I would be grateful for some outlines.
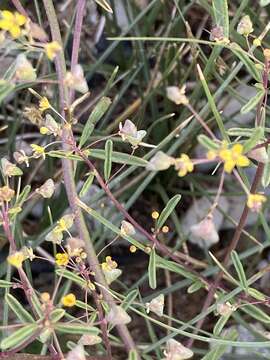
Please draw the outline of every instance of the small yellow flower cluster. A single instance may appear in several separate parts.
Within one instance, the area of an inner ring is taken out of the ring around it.
[[[194,170],[194,166],[191,160],[187,154],[181,154],[181,156],[180,157],[175,159],[175,168],[178,172],[178,176],[181,177],[183,177],[187,175],[187,173],[191,172]]]
[[[74,215],[72,214],[66,214],[58,221],[56,226],[52,231],[48,233],[45,239],[48,241],[50,241],[56,244],[60,244],[63,238],[63,232],[68,232],[68,229],[72,227],[74,218]]]
[[[248,195],[247,206],[252,210],[250,211],[258,212],[261,210],[263,203],[267,201],[267,197],[262,194],[258,194],[258,193],[256,194],[250,194]]]
[[[17,251],[7,257],[7,262],[11,265],[17,268],[21,268],[22,266],[23,260],[24,262],[26,260],[26,256],[21,251]]]
[[[59,43],[55,41],[53,41],[46,44],[45,43],[44,49],[45,47],[45,52],[49,60],[54,60],[57,55],[58,52],[62,49]]]
[[[55,256],[55,261],[58,266],[67,266],[67,265],[69,261],[69,255],[66,253],[57,253]]]
[[[17,268],[21,268],[23,263],[26,259],[30,259],[32,261],[35,257],[34,253],[32,248],[24,247],[19,251],[16,251],[11,254],[7,257],[7,262],[11,265]]]
[[[26,24],[27,20],[27,18],[23,15],[17,12],[13,13],[7,10],[3,10],[2,12],[1,10],[0,29],[1,29],[10,33],[11,36],[15,39],[19,38],[21,36],[22,32],[22,27]]]
[[[76,303],[76,296],[72,293],[70,293],[62,297],[61,302],[64,305],[62,306],[69,307],[73,307]]]
[[[36,159],[42,157],[44,160],[46,156],[45,149],[45,148],[39,145],[35,144],[31,144],[30,146],[31,146],[33,153],[33,157]]]
[[[46,110],[51,108],[51,106],[49,100],[48,101],[47,97],[42,97],[39,102],[39,110],[42,112],[46,111]]]
[[[101,264],[103,270],[105,270],[109,271],[117,268],[118,266],[117,262],[113,260],[111,256],[107,256],[105,260],[106,261]]]
[[[225,172],[230,173],[231,173],[236,166],[242,167],[246,167],[249,166],[250,162],[248,158],[244,155],[244,148],[242,144],[238,143],[234,144],[231,148],[228,147],[228,143],[224,142],[220,148],[216,150],[212,150],[208,151],[207,156],[208,160],[214,160],[218,157],[224,164],[224,168]]]

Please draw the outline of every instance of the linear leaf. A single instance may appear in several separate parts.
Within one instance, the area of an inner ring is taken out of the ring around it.
[[[136,352],[136,350],[131,350],[130,349],[129,354],[128,360],[138,360],[137,350]]]
[[[156,289],[157,285],[156,272],[156,254],[155,249],[152,249],[150,255],[149,260],[148,271],[149,281],[149,285],[152,289]]]
[[[203,360],[220,360],[223,354],[226,352],[228,345],[216,345],[218,346],[214,346],[214,348],[207,353],[202,359]],[[233,341],[237,340],[239,334],[238,333],[235,329],[232,330],[223,337],[227,340],[229,340]]]
[[[55,322],[59,321],[65,314],[67,312],[63,309],[55,309],[51,312],[50,316],[50,320],[55,323]]]
[[[249,151],[259,143],[264,137],[264,128],[262,127],[258,127],[254,129],[252,134],[250,138],[244,143],[244,152],[248,152]]]
[[[226,315],[220,316],[219,320],[217,322],[214,327],[213,333],[216,337],[217,336],[221,334],[221,332],[229,319],[231,315],[232,314],[228,314]]]
[[[242,287],[247,291],[248,287],[248,285],[244,269],[239,257],[236,251],[232,251],[231,256],[232,261],[238,276],[240,282]]]
[[[256,67],[254,63],[249,57],[241,48],[238,44],[234,43],[233,42],[230,46],[231,51],[235,54],[246,67],[249,73],[260,83],[261,81],[261,77],[259,72]]]
[[[84,183],[82,187],[82,188],[79,193],[79,197],[83,197],[88,191],[92,184],[95,177],[94,173],[92,171]]]
[[[2,340],[0,346],[2,350],[11,349],[19,346],[33,336],[36,331],[37,333],[38,328],[38,324],[30,324],[25,326],[24,326],[7,337]]]
[[[248,304],[239,308],[253,318],[267,324],[270,324],[270,316],[268,315],[257,306],[255,306],[251,304]]]
[[[165,207],[161,213],[157,221],[157,228],[161,228],[168,218],[175,208],[179,202],[181,198],[181,195],[177,194],[179,195],[176,195],[168,201],[167,205]]]
[[[102,97],[97,104],[91,113],[85,125],[80,139],[79,146],[80,148],[86,143],[90,136],[96,124],[102,117],[105,113],[109,107],[111,103],[111,99],[107,97]]]
[[[263,97],[265,93],[264,91],[260,89],[255,96],[252,97],[241,109],[241,114],[245,114],[251,111],[259,102]]]
[[[106,181],[108,181],[110,177],[112,166],[112,161],[113,143],[110,139],[106,141],[105,148],[105,153],[104,170],[104,177]]]
[[[87,286],[87,282],[82,278],[78,275],[68,270],[64,269],[57,269],[56,272],[56,274],[72,281],[78,285],[82,287],[86,287]]]
[[[262,186],[265,188],[269,186],[270,182],[270,146],[268,146],[267,151],[268,158],[268,162],[265,164],[262,179]]]
[[[212,3],[213,10],[214,14],[215,21],[218,26],[222,27],[224,35],[227,38],[229,38],[229,22],[228,5],[227,0],[213,0]]]
[[[197,65],[198,73],[206,95],[209,103],[209,105],[213,113],[220,131],[222,136],[224,140],[229,140],[226,130],[224,126],[223,121],[217,108],[213,97],[209,89],[208,85],[201,69],[199,65]]]
[[[13,286],[13,283],[5,280],[0,280],[0,288],[9,288]]]
[[[201,145],[207,149],[212,150],[217,150],[219,146],[219,145],[207,136],[202,134],[197,137],[198,141]]]
[[[5,300],[10,308],[14,312],[21,322],[25,323],[29,323],[34,322],[34,319],[33,318],[28,312],[13,295],[9,294],[6,294],[5,299]]]
[[[148,161],[138,157],[124,153],[113,151],[112,156],[112,162],[120,164],[132,165],[145,167],[148,163]],[[52,157],[61,158],[67,158],[71,160],[83,161],[83,159],[79,156],[72,153],[67,152],[59,150],[60,151],[50,151],[46,154]],[[105,160],[105,150],[101,149],[92,149],[84,152],[86,156],[87,156],[103,160]]]
[[[133,289],[135,290],[132,290],[128,293],[123,301],[121,306],[122,306],[126,311],[129,307],[134,301],[138,295],[139,293],[138,289]]]
[[[84,324],[73,323],[75,322],[71,323],[58,323],[54,325],[54,329],[62,333],[77,334],[86,334],[97,335],[99,332],[98,328],[89,326],[90,325]]]

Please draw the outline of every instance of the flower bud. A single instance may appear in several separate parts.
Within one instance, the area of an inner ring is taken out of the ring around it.
[[[246,15],[244,16],[243,16],[239,23],[237,27],[237,32],[242,35],[247,36],[251,33],[252,33],[254,29],[253,30],[253,25],[251,20],[249,16],[250,15]]]
[[[161,317],[163,316],[164,304],[164,296],[165,295],[161,294],[160,295],[151,300],[150,303],[146,303],[146,312],[149,313],[150,311],[153,312],[157,315]]]
[[[166,170],[167,169],[172,165],[175,163],[175,159],[172,157],[167,155],[163,152],[162,151],[158,151],[151,159],[148,163],[146,167],[147,170],[154,171]]]
[[[212,216],[207,216],[207,217],[197,224],[191,226],[190,230],[193,235],[198,238],[203,239],[206,247],[208,248],[219,241],[219,236],[212,218]]]
[[[20,176],[23,174],[22,170],[8,160],[4,158],[0,160],[2,161],[1,162],[3,174],[5,176],[11,177],[12,176]]]
[[[35,81],[37,77],[36,74],[36,72],[31,63],[26,57],[25,54],[21,53],[23,54],[19,54],[16,59],[15,66],[16,79],[23,81]]]
[[[131,323],[131,318],[127,313],[121,306],[116,305],[112,307],[106,317],[107,321],[113,325],[115,325],[128,324],[130,321]]]
[[[121,223],[121,228],[120,230],[122,235],[124,235],[133,236],[136,232],[134,226],[130,223],[124,220]]]
[[[183,360],[191,358],[193,356],[193,352],[191,350],[184,346],[179,342],[173,339],[169,339],[166,344],[166,349],[164,353],[166,357],[165,356],[165,360]]]
[[[43,185],[35,190],[37,194],[41,195],[44,198],[51,198],[54,193],[55,189],[54,181],[52,179],[48,179]]]
[[[185,94],[185,92],[186,86],[184,85],[180,88],[176,86],[170,86],[166,88],[166,90],[167,98],[171,101],[178,105],[182,104],[185,105],[189,103],[188,99]]]

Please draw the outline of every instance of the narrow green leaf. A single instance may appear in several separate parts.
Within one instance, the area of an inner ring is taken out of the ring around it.
[[[257,94],[250,99],[241,109],[241,114],[245,114],[249,112],[253,109],[255,108],[255,107],[263,97],[265,93],[264,91],[260,90],[258,90]]]
[[[111,103],[111,99],[107,97],[102,97],[93,110],[90,115],[84,127],[80,140],[79,146],[80,148],[86,143],[92,132],[93,131],[96,124],[102,117],[105,113],[109,107]]]
[[[249,287],[247,292],[248,292],[249,295],[256,299],[260,301],[264,301],[266,300],[266,296],[261,292],[254,288]]]
[[[240,309],[249,315],[253,318],[264,323],[269,324],[270,324],[270,316],[268,315],[257,306],[249,304],[246,305],[239,308]]]
[[[168,218],[175,208],[179,202],[181,198],[181,195],[177,194],[179,195],[176,195],[172,198],[170,199],[165,207],[161,213],[157,221],[157,227],[158,229],[162,227]]]
[[[30,323],[34,322],[34,319],[33,318],[28,312],[13,295],[9,294],[6,294],[5,299],[8,305],[16,315],[21,322],[24,323]]]
[[[149,261],[148,271],[149,281],[149,285],[152,289],[156,289],[157,285],[156,272],[156,254],[155,249],[152,249],[150,254]]]
[[[115,79],[119,69],[119,66],[116,66],[113,71],[107,83],[103,93],[104,97],[107,94],[113,83]]]
[[[15,206],[22,206],[25,201],[27,198],[31,190],[31,186],[30,185],[26,185],[20,194],[17,201],[16,202]]]
[[[76,300],[76,306],[82,309],[84,309],[91,312],[95,312],[96,311],[93,307],[88,304],[86,304],[86,303],[79,300]]]
[[[94,173],[91,172],[86,180],[83,185],[82,188],[79,193],[79,197],[83,197],[88,191],[92,184],[95,177]]]
[[[185,278],[192,279],[190,280],[196,281],[199,279],[191,273],[186,270],[178,264],[172,261],[170,261],[166,259],[158,257],[157,260],[157,267],[159,268],[166,269],[170,271],[178,274],[184,277]]]
[[[125,309],[123,310],[127,310],[129,307],[134,301],[138,295],[139,293],[138,289],[133,289],[135,290],[132,290],[128,293],[123,301],[121,306]]]
[[[240,282],[243,289],[245,289],[247,292],[248,286],[248,285],[244,269],[241,262],[239,257],[236,251],[232,251],[231,256],[232,261],[238,276]]]
[[[262,179],[262,186],[265,188],[269,186],[270,182],[270,146],[268,146],[267,151],[268,158],[268,162],[265,164]]]
[[[57,269],[56,272],[57,275],[70,280],[72,281],[81,287],[85,288],[86,286],[87,288],[87,284],[86,280],[85,280],[78,275],[68,270],[64,269]]]
[[[4,100],[14,89],[14,84],[12,84],[4,80],[0,80],[0,105]]]
[[[0,280],[0,288],[9,288],[13,286],[13,283],[5,280]]]
[[[128,360],[138,360],[138,356],[136,350],[131,350],[130,349],[129,354]]]
[[[188,287],[187,292],[187,293],[191,294],[196,292],[202,288],[203,286],[204,288],[204,284],[199,280],[197,281],[195,281],[192,285]]]
[[[217,150],[219,147],[219,145],[207,136],[202,134],[197,137],[199,143],[204,147],[209,150]]]
[[[242,49],[238,44],[234,43],[233,43],[229,45],[231,50],[240,60],[246,67],[249,73],[260,83],[262,79],[261,80],[261,76],[255,65],[255,64],[249,57]]]
[[[148,161],[142,158],[124,153],[113,151],[112,156],[112,162],[120,164],[131,165],[140,166],[145,167],[148,163]],[[83,161],[83,160],[80,156],[64,151],[58,150],[60,151],[50,151],[46,154],[51,157],[62,158],[67,158],[71,160]],[[93,149],[85,151],[85,155],[98,159],[105,160],[105,150],[101,149]]]
[[[223,263],[220,263],[218,259],[209,251],[209,254],[214,261],[223,272],[229,279],[231,282],[238,286],[239,285],[238,283],[231,275],[222,264]]]
[[[110,177],[111,173],[112,165],[112,157],[113,147],[113,143],[111,139],[110,139],[106,141],[105,148],[105,153],[104,170],[104,177],[106,181],[108,181]]]
[[[259,144],[260,140],[262,140],[264,137],[264,128],[262,127],[256,127],[253,131],[252,135],[251,136],[244,144],[244,152],[248,152],[249,151],[257,145]]]
[[[223,121],[217,108],[213,97],[208,87],[207,81],[206,81],[202,71],[199,65],[197,65],[198,73],[206,95],[209,103],[209,105],[213,113],[220,131],[223,139],[229,141],[228,134],[227,136],[226,130],[224,126]]]
[[[231,136],[251,137],[253,133],[253,129],[247,128],[242,128],[234,127],[236,128],[232,128],[228,129],[228,135]]]
[[[213,333],[216,337],[217,336],[221,334],[221,332],[229,319],[231,315],[232,314],[230,314],[226,315],[220,316],[219,320],[217,322],[214,327]]]
[[[73,322],[71,323],[58,323],[54,325],[54,329],[62,333],[77,334],[83,334],[98,335],[99,331],[99,329],[98,328],[89,326],[89,325],[75,323]]]
[[[24,326],[18,330],[13,333],[9,336],[5,338],[1,341],[0,347],[2,350],[11,349],[19,346],[33,336],[38,329],[38,325],[36,324],[30,324],[25,326]]]
[[[66,311],[63,309],[55,309],[51,312],[50,317],[50,318],[53,323],[57,322],[65,315]]]
[[[227,0],[212,0],[212,4],[214,15],[216,25],[222,27],[224,35],[227,38],[229,38],[229,24],[228,5]]]

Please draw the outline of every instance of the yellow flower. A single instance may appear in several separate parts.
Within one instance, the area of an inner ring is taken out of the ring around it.
[[[258,212],[260,211],[263,204],[263,203],[267,201],[267,199],[264,195],[260,194],[250,194],[248,195],[247,206],[252,210],[250,211]]]
[[[191,160],[188,155],[184,154],[181,154],[180,158],[175,159],[175,169],[178,170],[178,176],[183,177],[189,172],[192,172],[194,168],[194,166]]]
[[[21,34],[21,27],[26,23],[27,19],[25,16],[17,12],[13,13],[7,10],[3,10],[2,12],[1,10],[0,29],[1,29],[9,32],[13,38],[17,39]]]
[[[228,149],[226,144],[219,152],[219,156],[220,158],[224,163],[224,168],[225,172],[230,173],[232,172],[235,166],[244,167],[248,166],[250,163],[249,159],[244,155],[243,154],[243,145],[238,143],[234,145],[233,144],[232,148]]]
[[[69,261],[69,257],[67,253],[57,253],[55,256],[55,260],[57,265],[60,266],[65,266],[67,265]]]
[[[67,294],[66,296],[62,297],[61,301],[63,305],[67,307],[71,307],[75,305],[76,303],[76,296],[72,293]]]
[[[45,44],[45,51],[47,56],[51,61],[54,60],[54,59],[59,51],[61,50],[61,47],[59,43],[55,41]]]
[[[135,253],[137,250],[136,246],[135,245],[131,245],[129,249],[129,250],[131,253]]]
[[[8,263],[13,266],[17,268],[21,268],[23,262],[26,258],[22,251],[18,251],[8,256],[7,259]]]
[[[153,211],[151,215],[151,217],[155,220],[157,220],[159,216],[159,212],[157,211]]]
[[[44,160],[45,158],[45,151],[44,147],[40,146],[36,144],[32,144],[30,145],[33,151],[33,157],[36,158],[43,157]]]
[[[103,270],[109,270],[109,271],[117,268],[118,266],[117,262],[112,260],[111,256],[107,256],[105,260],[107,261],[105,263],[104,261],[101,265]]]
[[[48,99],[46,97],[42,97],[39,102],[39,109],[42,113],[43,112],[48,109],[52,107],[51,106]]]

